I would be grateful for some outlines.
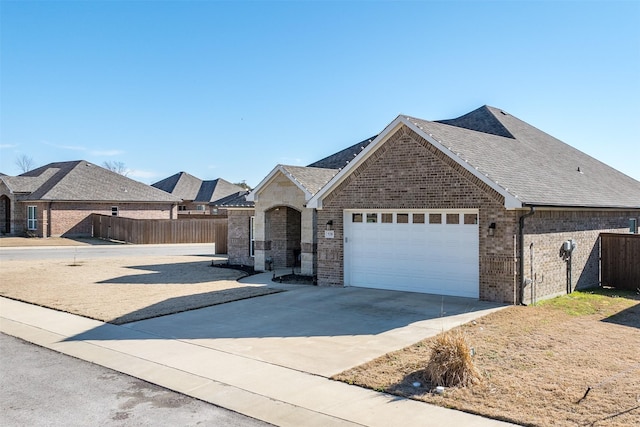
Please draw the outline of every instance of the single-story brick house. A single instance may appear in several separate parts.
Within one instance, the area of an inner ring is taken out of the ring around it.
[[[599,233],[604,232],[629,233],[631,220],[640,218],[640,183],[498,108],[484,106],[456,119],[429,121],[400,115],[370,142],[353,145],[348,156],[327,157],[349,161],[345,164],[315,162],[310,168],[278,165],[246,198],[255,203],[253,230],[255,268],[262,271],[269,265],[292,266],[299,262],[303,274],[316,276],[319,286],[356,286],[461,296],[508,303],[524,303],[599,284]]]
[[[217,201],[231,195],[245,192],[245,189],[220,178],[213,180],[202,180],[185,172],[180,172],[150,185],[178,197],[182,199],[182,203],[177,207],[180,214],[223,214],[216,204]]]
[[[78,236],[92,236],[92,226],[90,218],[93,213],[143,219],[171,219],[177,217],[177,207],[181,199],[158,189],[131,179],[86,161],[85,160],[52,163],[17,176],[0,176],[0,217],[1,233],[11,235],[22,235],[26,234],[39,237]]]

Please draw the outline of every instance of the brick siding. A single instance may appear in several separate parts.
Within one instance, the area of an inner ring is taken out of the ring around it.
[[[452,209],[473,208],[479,210],[479,259],[480,289],[480,299],[504,302],[514,302],[516,293],[515,236],[517,229],[516,212],[505,210],[503,197],[411,130],[405,127],[395,133],[367,159],[361,164],[330,194],[323,201],[323,209],[318,211],[318,224],[324,224],[330,220],[334,221],[335,239],[325,239],[323,231],[318,231],[318,285],[340,286],[344,284],[343,209]],[[488,236],[487,229],[492,222],[496,223],[494,236]]]
[[[567,289],[567,263],[560,257],[560,250],[563,242],[573,238],[577,246],[571,257],[571,291],[599,286],[599,259],[600,245],[599,236],[601,232],[625,233],[629,231],[629,218],[640,216],[640,211],[600,210],[538,210],[535,214],[525,219],[524,254],[524,277],[531,279],[531,256],[533,251],[533,272],[537,280],[524,288],[524,302],[526,303],[566,293]]]
[[[230,264],[236,264],[254,266],[254,259],[250,253],[250,219],[254,214],[254,209],[240,210],[231,209],[227,211],[228,217],[228,259]]]

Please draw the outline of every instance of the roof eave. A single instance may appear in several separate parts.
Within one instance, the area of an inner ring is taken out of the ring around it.
[[[522,206],[524,208],[532,207],[545,209],[555,209],[598,210],[640,210],[640,205],[636,206],[610,205],[577,205],[579,204],[573,205],[565,204],[543,203],[529,202],[527,203],[523,203]]]

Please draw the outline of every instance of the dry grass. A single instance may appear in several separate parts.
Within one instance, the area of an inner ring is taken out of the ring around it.
[[[637,294],[619,292],[594,294],[580,292],[558,298],[534,307],[509,307],[457,328],[476,352],[473,362],[481,374],[482,382],[466,387],[447,388],[443,395],[431,393],[436,384],[424,380],[426,373],[425,366],[430,357],[433,343],[440,338],[425,340],[335,376],[338,380],[427,402],[525,425],[592,426],[640,426],[640,298]],[[421,382],[421,387],[414,387],[413,382]],[[582,399],[589,387],[589,395]]]
[[[2,280],[0,284],[0,296],[6,297],[115,324],[120,324],[276,292],[277,290],[261,286],[250,286],[239,283],[237,279],[244,276],[244,272],[226,268],[210,267],[210,260],[195,256],[173,257],[142,257],[91,259],[75,261],[65,260],[2,261]]]

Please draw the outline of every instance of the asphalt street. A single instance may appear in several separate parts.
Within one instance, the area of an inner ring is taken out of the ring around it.
[[[2,426],[104,426],[108,427],[147,426],[221,426],[253,427],[270,425],[265,423],[183,395],[103,367],[46,349],[0,333],[0,409]]]

